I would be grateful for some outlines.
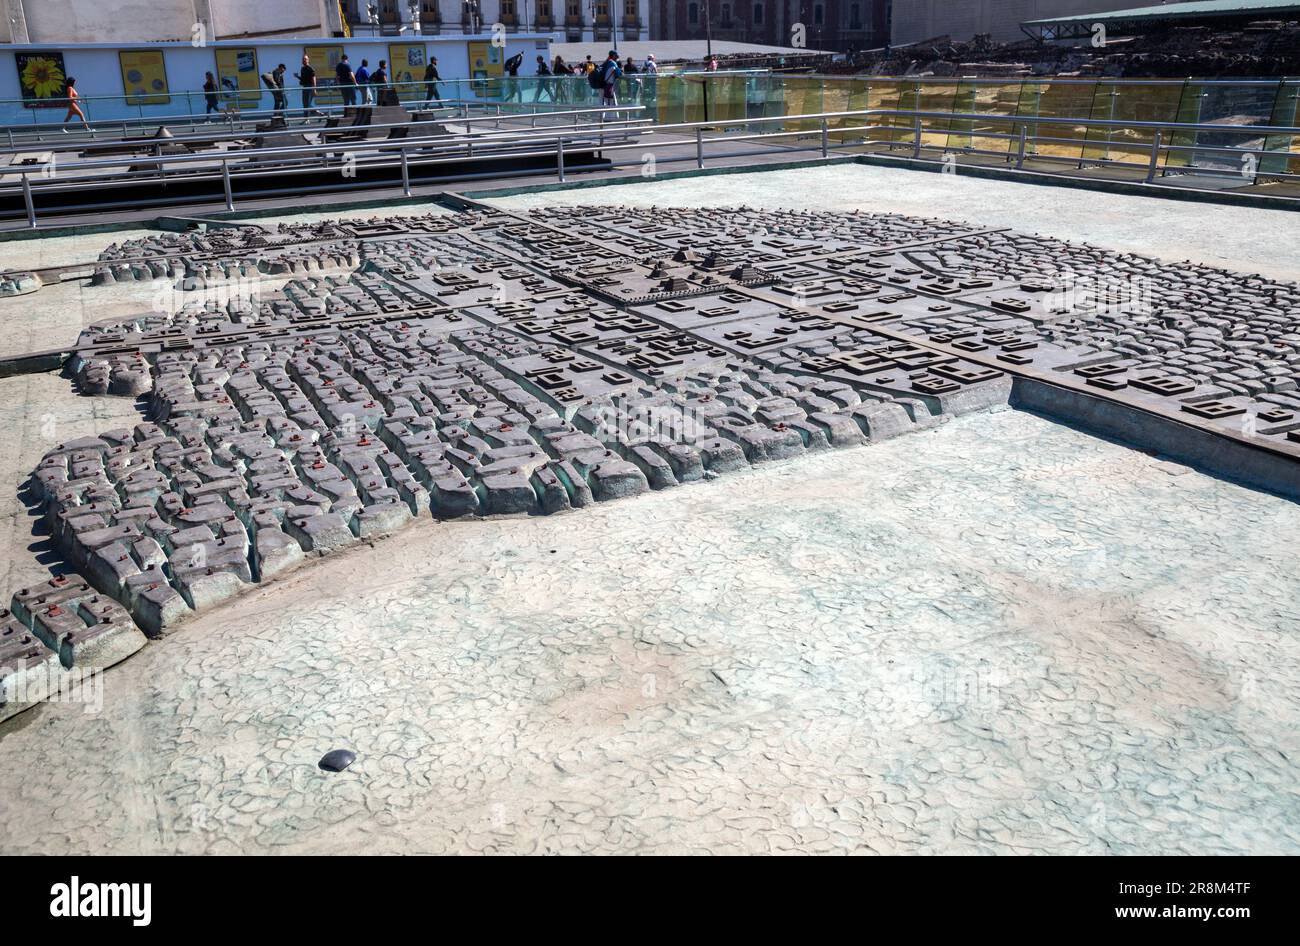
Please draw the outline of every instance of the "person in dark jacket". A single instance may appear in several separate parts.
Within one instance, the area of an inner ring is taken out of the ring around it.
[[[357,89],[355,76],[346,53],[340,60],[336,67],[336,84],[340,90],[343,106],[354,106],[356,102]]]
[[[519,70],[523,62],[524,54],[521,52],[509,58],[504,65],[504,70],[507,77],[503,101],[511,101],[518,97],[522,102],[522,95],[519,88],[518,77]]]
[[[555,102],[555,94],[552,83],[552,71],[544,56],[538,55],[536,59],[536,69],[537,83],[532,101],[539,102],[544,92],[551,102]]]
[[[278,112],[284,112],[287,108],[287,97],[285,91],[285,83],[284,78],[288,67],[281,62],[271,74],[271,78],[274,86],[272,90],[274,103],[273,107]]]
[[[426,105],[436,101],[441,102],[438,85],[441,80],[437,67],[437,57],[431,57],[429,63],[426,67],[423,79],[426,91]]]
[[[219,96],[219,87],[213,73],[209,71],[205,75],[205,81],[203,87],[204,95],[206,103],[205,113],[205,117],[213,112],[220,113]]]
[[[574,67],[570,66],[558,53],[552,66],[552,73],[554,77],[554,88],[558,95],[558,100],[562,102],[569,102],[573,100],[572,82],[571,80],[574,75]]]

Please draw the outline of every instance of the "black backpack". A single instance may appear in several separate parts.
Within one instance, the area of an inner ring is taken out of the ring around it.
[[[593,70],[588,74],[588,81],[591,88],[598,90],[603,90],[605,84],[604,77],[607,68],[603,65]]]

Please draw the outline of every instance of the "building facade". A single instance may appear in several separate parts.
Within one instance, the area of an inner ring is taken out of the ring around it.
[[[710,35],[715,39],[782,47],[803,46],[807,48],[844,52],[881,46],[888,42],[888,23],[890,0],[660,0],[651,21],[651,38],[670,40],[701,40]]]
[[[249,0],[0,0],[0,42],[43,44],[90,43],[94,42],[127,43],[189,41],[201,38],[196,28],[201,27],[204,41],[259,38],[309,38],[335,35],[343,28],[338,0],[275,0],[266,3]]]
[[[1156,4],[1157,0],[892,0],[892,42],[896,45],[921,41],[946,35],[959,42],[967,41],[979,34],[990,34],[994,40],[1002,42],[1023,40],[1027,37],[1019,28],[1020,23],[1041,18],[1099,13]]]
[[[418,32],[427,35],[490,33],[497,23],[507,32],[549,33],[556,42],[611,41],[616,30],[620,40],[648,40],[651,9],[663,0],[343,0],[342,6],[351,31],[356,35]]]

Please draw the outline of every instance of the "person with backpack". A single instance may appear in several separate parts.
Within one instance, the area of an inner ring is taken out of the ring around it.
[[[588,79],[594,89],[598,87],[601,91],[601,103],[603,108],[618,107],[618,101],[616,91],[618,81],[624,74],[619,62],[617,51],[610,50],[607,59],[598,70],[594,71]],[[601,121],[607,120],[608,112],[602,112]],[[616,119],[618,113],[614,113]]]
[[[363,58],[361,65],[355,72],[355,81],[360,93],[361,104],[366,105],[371,104],[372,100],[370,85],[370,72],[368,66],[368,60]]]
[[[271,73],[264,77],[265,82],[268,78],[273,97],[273,107],[275,111],[282,114],[287,108],[287,97],[285,91],[284,77],[288,67],[282,62]]]
[[[347,55],[345,53],[340,60],[336,67],[336,84],[341,92],[343,106],[354,106],[356,102],[356,92],[355,77]]]
[[[386,60],[380,59],[376,70],[370,74],[369,81],[371,86],[384,87],[388,85],[388,78],[386,66]],[[376,98],[378,95],[378,91],[376,91]]]
[[[646,77],[644,81],[644,92],[646,105],[651,105],[657,100],[657,78],[660,71],[654,54],[648,54],[644,62],[643,71]]]

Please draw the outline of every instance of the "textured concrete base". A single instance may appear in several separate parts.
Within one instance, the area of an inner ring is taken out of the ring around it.
[[[1012,395],[1012,406],[1037,413],[1169,458],[1248,486],[1267,490],[1300,501],[1300,465],[1293,459],[1237,439],[1232,439],[1158,414],[1144,412],[1078,391],[1029,379],[1016,379]]]

